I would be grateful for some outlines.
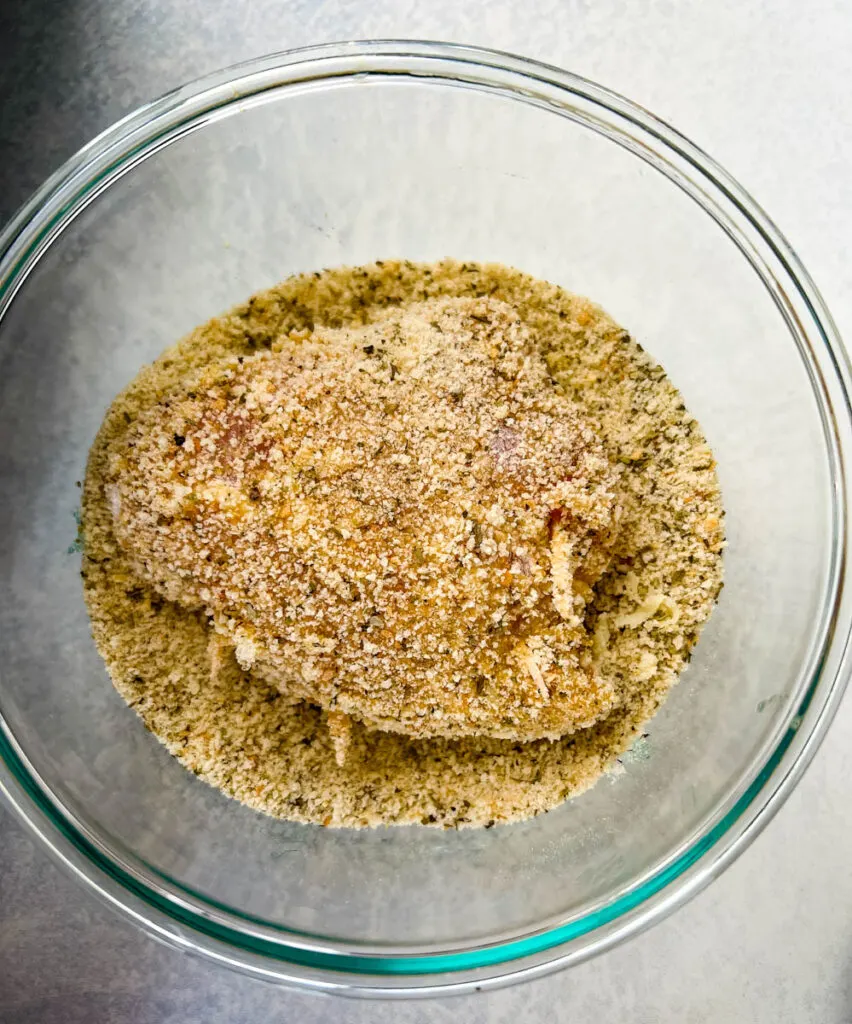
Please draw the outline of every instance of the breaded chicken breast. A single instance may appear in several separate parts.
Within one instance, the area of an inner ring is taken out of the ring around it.
[[[325,328],[279,338],[270,350],[209,365],[144,412],[111,447],[107,486],[117,536],[139,575],[168,599],[208,612],[220,642],[234,647],[238,662],[293,697],[327,708],[342,752],[349,715],[374,728],[421,736],[477,735],[525,740],[560,736],[599,720],[613,705],[613,688],[597,675],[585,614],[592,587],[606,567],[619,522],[619,469],[554,382],[514,309],[493,299],[435,299],[401,310],[389,309],[363,328]]]

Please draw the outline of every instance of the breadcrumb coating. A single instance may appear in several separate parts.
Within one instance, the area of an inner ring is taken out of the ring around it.
[[[592,724],[612,707],[613,691],[595,671],[591,636],[584,622],[585,602],[606,564],[617,530],[619,471],[552,378],[515,309],[492,299],[438,299],[389,312],[369,326],[287,334],[262,353],[220,361],[197,373],[140,417],[112,453],[108,486],[117,536],[141,576],[167,598],[190,608],[204,607],[221,634],[233,643],[238,661],[289,694],[354,717],[367,725],[417,736],[483,735],[523,740],[558,736]]]

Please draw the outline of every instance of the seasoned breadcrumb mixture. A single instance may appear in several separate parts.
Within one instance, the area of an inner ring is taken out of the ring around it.
[[[118,690],[172,753],[197,774],[239,800],[273,815],[336,826],[410,823],[487,826],[540,813],[588,787],[633,740],[676,680],[721,589],[722,512],[714,462],[699,427],[662,371],[621,328],[590,302],[506,267],[445,261],[434,265],[389,262],[295,277],[196,330],[141,373],[112,406],[92,449],[84,489],[84,584],[96,642]]]

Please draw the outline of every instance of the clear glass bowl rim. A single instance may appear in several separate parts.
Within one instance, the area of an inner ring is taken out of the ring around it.
[[[65,867],[107,902],[168,943],[274,982],[349,995],[397,997],[467,991],[523,980],[589,958],[653,924],[702,889],[743,851],[782,805],[816,751],[839,704],[848,678],[852,616],[848,594],[847,460],[852,447],[849,361],[834,323],[813,282],[789,244],[753,199],[713,160],[671,127],[620,95],[564,70],[502,52],[437,42],[394,40],[342,42],[272,54],[212,73],[136,110],[91,141],[47,180],[0,234],[0,320],[34,265],[72,220],[107,187],[154,152],[237,106],[261,102],[274,91],[360,76],[397,76],[496,93],[579,122],[639,156],[691,196],[734,242],[769,290],[806,364],[821,414],[833,484],[831,569],[823,610],[796,703],[707,828],[671,854],[665,864],[608,903],[576,921],[551,921],[527,934],[501,936],[480,945],[449,949],[430,947],[393,949],[328,940],[255,921],[113,854],[52,794],[22,750],[3,716],[0,686],[0,790],[19,817]]]

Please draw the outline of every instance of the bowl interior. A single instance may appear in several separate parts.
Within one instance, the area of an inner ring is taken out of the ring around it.
[[[26,757],[59,804],[113,857],[147,878],[161,877],[248,918],[334,940],[391,949],[453,948],[522,934],[558,921],[582,921],[695,843],[734,795],[743,791],[794,710],[826,598],[832,532],[830,471],[820,412],[804,361],[774,300],[733,242],[696,203],[645,162],[580,122],[499,94],[434,81],[366,76],[267,92],[262,103],[233,103],[113,181],[46,250],[0,323],[0,467],[3,483],[0,512],[2,713]],[[359,832],[326,830],[267,819],[205,787],[168,755],[115,694],[90,638],[73,546],[81,478],[88,447],[112,398],[146,362],[199,322],[294,272],[388,257],[430,260],[447,256],[507,263],[597,300],[662,363],[703,426],[717,457],[727,515],[726,588],[688,671],[619,774],[606,777],[588,794],[536,820],[488,831],[446,832],[409,828]]]

